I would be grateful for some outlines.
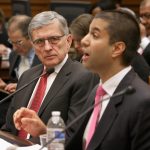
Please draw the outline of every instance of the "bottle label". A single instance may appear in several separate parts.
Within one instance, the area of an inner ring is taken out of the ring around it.
[[[65,134],[63,131],[62,133],[63,129],[57,128],[53,129],[55,128],[50,128],[48,129],[47,130],[47,139],[49,139],[49,140],[53,138],[56,138],[52,141],[56,142],[65,140]]]
[[[49,145],[48,143],[48,150],[64,150],[65,137],[65,133],[61,131],[63,131],[63,129],[59,128],[50,128],[48,129],[47,130],[47,142],[51,140],[51,139],[55,139],[51,141]]]
[[[50,143],[52,144],[48,145],[48,150],[64,150],[64,144],[60,143]]]

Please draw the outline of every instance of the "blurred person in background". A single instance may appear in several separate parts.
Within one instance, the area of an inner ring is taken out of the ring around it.
[[[37,56],[36,56],[33,48],[28,35],[28,26],[31,20],[31,17],[24,15],[16,15],[18,16],[14,16],[9,19],[8,24],[7,30],[9,38],[8,40],[12,46],[12,51],[10,54],[9,58],[10,66],[9,70],[10,78],[10,82],[12,82],[4,85],[4,82],[2,88],[7,91],[11,93],[15,91],[16,90],[17,82],[22,73],[28,69],[40,63],[40,62]],[[2,84],[2,81],[1,82]]]
[[[113,10],[117,9],[118,10],[123,10],[127,11],[133,15],[135,15],[134,11],[133,11],[130,9],[126,7],[122,7],[122,0],[100,0],[100,1],[96,3],[96,6],[95,4],[91,10],[92,15],[94,15],[94,16],[98,13],[103,12],[101,11]]]
[[[1,68],[1,63],[2,65],[1,61],[5,60],[8,61],[9,55],[11,51],[11,45],[8,41],[7,29],[6,28],[5,17],[4,13],[2,9],[0,9],[0,66]],[[4,88],[5,87],[5,83],[0,77],[0,88]],[[7,67],[9,67],[9,62],[8,65]]]
[[[11,50],[10,51],[11,45],[8,41],[8,38],[6,26],[5,17],[4,13],[2,9],[0,9],[0,56],[6,56],[6,54],[8,59],[9,54]],[[4,58],[5,60],[5,57]]]
[[[141,26],[141,34],[142,36],[140,46],[141,50],[141,54],[142,54],[149,65],[150,67],[150,0],[143,0],[140,4],[139,12],[140,16]]]
[[[81,43],[82,38],[87,34],[89,30],[89,26],[93,18],[94,17],[90,14],[82,14],[80,15],[72,21],[69,28],[72,36],[73,38],[73,43],[71,49],[70,47],[69,55],[70,55],[72,59],[82,62],[81,58],[82,58],[83,53]]]
[[[116,9],[116,5],[115,0],[101,0],[95,4],[91,10],[91,14],[94,16],[102,11],[107,10],[112,10]]]

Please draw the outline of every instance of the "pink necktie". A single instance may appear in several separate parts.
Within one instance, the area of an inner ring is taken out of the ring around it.
[[[33,111],[38,112],[44,96],[46,88],[47,82],[47,74],[43,75],[40,79],[40,81],[35,93],[34,97],[33,98],[32,103],[30,107],[30,109],[35,110]],[[22,129],[21,129],[18,134],[19,137],[23,139],[26,139],[27,135],[27,133]]]
[[[86,141],[86,145],[85,149],[86,149],[90,142],[95,131],[95,129],[99,119],[101,108],[101,102],[100,105],[96,105],[94,108],[92,115],[91,121],[87,135]],[[102,99],[102,95],[103,96],[107,93],[103,90],[102,86],[98,86],[96,93],[95,100],[95,104],[99,103]]]

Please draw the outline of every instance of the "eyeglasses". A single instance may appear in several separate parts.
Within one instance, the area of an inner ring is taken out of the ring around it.
[[[14,44],[18,46],[22,46],[23,42],[23,40],[19,40],[15,42],[14,42],[9,39],[8,38],[8,42],[11,44]]]
[[[141,18],[145,20],[148,19],[150,19],[150,13],[144,13],[146,14],[141,14],[140,17]]]
[[[58,43],[61,39],[63,36],[66,36],[64,35],[60,35],[62,36],[48,36],[50,37],[43,39],[45,38],[35,39],[37,40],[33,41],[33,44],[37,47],[43,47],[45,44],[46,39],[50,44],[54,44],[53,45]]]

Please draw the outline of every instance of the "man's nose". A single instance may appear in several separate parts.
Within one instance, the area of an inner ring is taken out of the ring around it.
[[[48,50],[52,49],[52,44],[47,40],[45,40],[45,44],[44,47],[45,45],[45,50]]]
[[[14,50],[18,49],[17,48],[16,44],[12,44],[13,51]]]

